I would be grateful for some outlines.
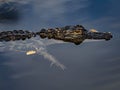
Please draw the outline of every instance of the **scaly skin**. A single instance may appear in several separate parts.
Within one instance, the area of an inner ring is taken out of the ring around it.
[[[101,39],[110,40],[112,37],[111,33],[106,32],[102,33],[104,32],[91,32],[87,31],[84,27],[80,25],[75,25],[77,26],[67,26],[59,28],[46,29],[42,29],[38,32],[32,32],[25,30],[20,30],[6,31],[0,32],[0,41],[9,41],[22,40],[31,39],[29,38],[36,37],[38,35],[42,38],[44,39],[45,38],[59,40],[63,40],[61,41],[76,43],[74,44],[78,45],[84,41],[86,39]]]

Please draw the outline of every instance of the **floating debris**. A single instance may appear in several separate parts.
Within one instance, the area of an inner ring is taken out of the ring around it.
[[[28,51],[27,50],[26,55],[32,55],[38,53],[36,51],[30,50],[32,51]]]

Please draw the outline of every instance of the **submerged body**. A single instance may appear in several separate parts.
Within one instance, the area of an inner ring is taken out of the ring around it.
[[[8,41],[21,40],[30,39],[32,37],[36,37],[38,35],[42,38],[44,39],[45,38],[58,40],[62,40],[62,41],[75,43],[77,45],[81,44],[85,39],[101,39],[110,40],[112,37],[111,33],[107,32],[99,32],[87,31],[84,27],[80,25],[75,25],[77,26],[67,26],[59,28],[49,29],[41,29],[41,31],[39,32],[32,32],[25,30],[26,31],[21,30],[17,30],[9,31],[0,32],[0,41]]]

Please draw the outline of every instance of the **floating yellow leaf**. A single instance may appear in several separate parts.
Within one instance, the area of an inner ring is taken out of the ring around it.
[[[30,50],[32,51],[28,51],[27,50],[26,55],[31,55],[36,54],[36,51]]]
[[[91,29],[90,32],[99,32],[97,30],[93,29]]]

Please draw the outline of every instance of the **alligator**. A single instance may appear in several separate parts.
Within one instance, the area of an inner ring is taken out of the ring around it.
[[[8,31],[4,31],[0,32],[0,40],[1,42],[6,41],[6,42],[11,41],[20,40],[24,40],[29,39],[33,37],[39,36],[43,39],[46,38],[50,39],[61,40],[65,42],[69,42],[73,43],[77,45],[81,44],[85,39],[93,39],[98,40],[105,39],[107,41],[111,39],[113,37],[111,33],[109,32],[100,32],[93,30],[95,31],[89,31],[85,29],[82,25],[76,25],[74,26],[67,26],[58,28],[54,28],[44,29],[44,28],[37,32],[34,32],[26,30],[18,30]]]

